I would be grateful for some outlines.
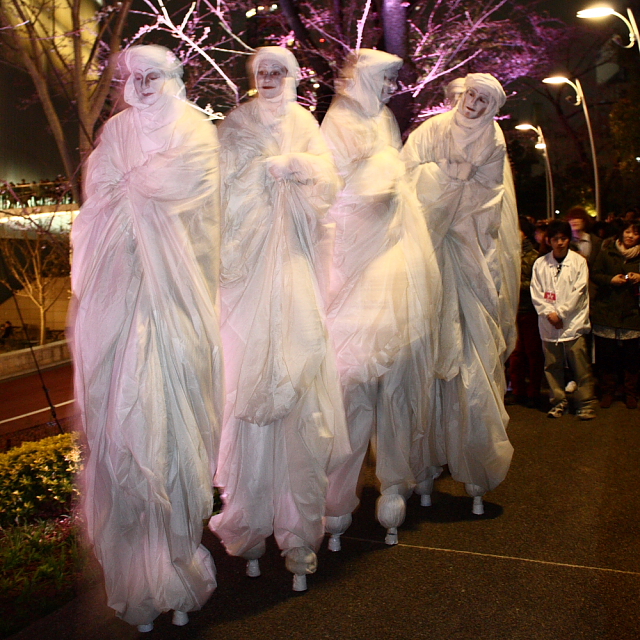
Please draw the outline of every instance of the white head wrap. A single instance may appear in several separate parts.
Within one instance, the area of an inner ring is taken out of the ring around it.
[[[453,114],[452,133],[458,147],[467,150],[476,161],[493,144],[495,124],[493,119],[506,100],[506,95],[499,81],[490,74],[482,73],[473,73],[465,76],[465,91],[470,88],[474,88],[482,92],[488,99],[487,111],[479,117],[472,119],[464,116],[462,111],[464,102],[464,96],[459,100],[456,108],[449,112]]]
[[[506,101],[506,95],[500,83],[495,77],[490,74],[484,73],[471,73],[466,76],[464,80],[465,91],[473,87],[489,97],[489,104],[485,113],[478,119],[483,120],[492,120]],[[458,110],[462,110],[462,99],[458,104]]]
[[[144,136],[140,141],[144,150],[150,152],[165,147],[171,135],[165,128],[177,119],[179,111],[176,107],[175,98],[182,104],[186,99],[186,92],[182,77],[183,70],[180,62],[170,50],[158,45],[138,45],[125,50],[121,55],[121,63],[129,74],[125,84],[124,95],[125,101],[135,109],[137,120]],[[134,72],[144,73],[151,70],[159,70],[163,75],[165,80],[160,97],[155,103],[149,105],[142,102],[138,96],[134,83]]]
[[[125,50],[121,55],[123,64],[129,75],[125,84],[124,95],[125,101],[130,105],[140,109],[145,109],[150,106],[141,102],[137,95],[134,84],[134,71],[142,72],[152,69],[161,71],[166,79],[162,93],[182,100],[186,100],[186,90],[182,80],[183,70],[181,63],[169,49],[159,45],[137,45]]]
[[[283,82],[283,90],[281,94],[273,98],[266,98],[258,93],[258,99],[267,103],[270,105],[270,109],[280,113],[284,111],[289,102],[293,102],[297,100],[297,95],[296,88],[300,81],[301,74],[299,65],[293,53],[284,47],[274,46],[260,47],[256,52],[249,60],[248,64],[250,76],[253,82],[253,86],[257,88],[257,75],[260,64],[264,62],[278,64],[287,72]]]
[[[384,106],[381,97],[385,74],[390,73],[397,73],[404,63],[398,56],[381,51],[369,49],[361,49],[350,55],[342,72],[342,77],[336,84],[337,92],[348,97],[357,102],[368,116],[378,115]]]

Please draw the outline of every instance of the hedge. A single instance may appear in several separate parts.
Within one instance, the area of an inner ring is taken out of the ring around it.
[[[76,484],[76,475],[81,466],[81,452],[76,434],[64,434],[43,439],[37,442],[28,442],[0,455],[0,526],[29,522],[37,518],[47,518],[69,513],[73,498],[77,495]]]

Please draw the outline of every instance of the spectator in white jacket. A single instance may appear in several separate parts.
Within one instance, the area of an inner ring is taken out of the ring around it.
[[[577,252],[569,250],[572,234],[569,222],[555,221],[548,226],[548,236],[552,251],[539,259],[534,263],[531,285],[532,300],[538,314],[539,329],[545,354],[545,373],[550,389],[552,407],[548,413],[551,418],[561,418],[568,410],[564,379],[564,364],[566,359],[574,375],[577,385],[574,395],[577,405],[576,415],[583,420],[589,420],[595,417],[594,383],[584,336],[590,329],[588,287],[588,268],[586,260]]]

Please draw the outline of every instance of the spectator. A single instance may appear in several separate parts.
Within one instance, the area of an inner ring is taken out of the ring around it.
[[[532,408],[540,405],[540,389],[543,372],[544,360],[540,335],[538,328],[538,317],[532,301],[530,288],[533,266],[539,255],[533,245],[534,226],[524,217],[520,215],[519,220],[522,243],[521,258],[521,269],[519,303],[516,319],[518,337],[515,348],[510,358],[510,378],[513,394],[506,397],[505,404],[521,404]]]
[[[534,233],[535,247],[539,255],[544,255],[550,252],[551,248],[548,243],[547,238],[547,228],[548,224],[547,221],[541,221],[536,224]]]
[[[6,341],[12,337],[14,328],[11,321],[7,320],[0,328],[0,344],[4,345]]]
[[[577,415],[580,420],[594,419],[594,384],[584,336],[590,329],[588,288],[588,270],[586,261],[576,252],[569,250],[572,229],[568,222],[554,221],[549,225],[548,234],[552,252],[538,259],[534,264],[531,287],[532,300],[538,314],[538,321],[545,357],[545,373],[550,389],[552,407],[548,413],[549,418],[558,418],[567,412],[568,408],[564,382],[564,363],[566,358],[572,370],[577,384],[574,396],[578,404]]]
[[[583,207],[577,206],[570,209],[567,215],[567,220],[571,227],[572,233],[571,242],[572,248],[583,256],[587,261],[590,268],[596,258],[602,242],[600,238],[590,233],[591,218]]]
[[[597,284],[597,293],[593,302],[592,317],[601,394],[600,407],[609,409],[614,399],[618,378],[622,374],[624,381],[625,402],[628,409],[634,409],[637,405],[637,387],[640,362],[640,309],[638,303],[638,286],[640,282],[640,222],[632,220],[627,222],[616,240],[604,245],[592,269],[591,279]]]

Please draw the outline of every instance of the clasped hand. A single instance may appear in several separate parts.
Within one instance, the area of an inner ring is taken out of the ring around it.
[[[640,284],[640,274],[632,272],[625,275],[619,273],[611,279],[611,284],[618,286],[620,286],[628,283],[633,284]]]

